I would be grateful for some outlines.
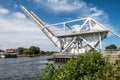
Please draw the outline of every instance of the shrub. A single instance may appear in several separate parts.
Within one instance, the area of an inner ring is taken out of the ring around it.
[[[44,72],[42,73],[41,78],[40,80],[118,80],[117,65],[115,64],[110,63],[107,59],[108,58],[104,58],[101,53],[96,51],[93,51],[91,52],[79,55],[77,59],[73,58],[69,61],[63,66],[59,66],[58,68],[55,68],[52,64],[48,65],[47,63],[47,66]]]

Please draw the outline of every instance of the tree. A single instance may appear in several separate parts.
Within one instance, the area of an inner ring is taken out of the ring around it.
[[[28,49],[31,50],[32,53],[35,54],[39,54],[40,52],[40,48],[38,47],[32,46]]]
[[[46,53],[46,52],[42,50],[41,52],[40,50],[40,54],[45,55]]]
[[[111,44],[111,45],[105,47],[105,49],[117,49],[117,46],[115,44]]]
[[[18,47],[19,54],[23,54],[23,51],[26,49],[23,47]]]
[[[110,63],[108,59],[107,61],[107,58],[104,58],[101,53],[96,51],[91,51],[93,52],[89,52],[84,54],[79,55],[77,59],[73,58],[64,65],[62,66],[58,66],[60,67],[56,68],[52,65],[50,64],[49,66],[47,63],[47,66],[44,72],[42,73],[41,78],[40,80],[119,80],[118,77],[117,69],[117,65],[115,64]]]
[[[26,48],[23,52],[23,54],[30,55],[32,54],[31,50],[27,49]]]

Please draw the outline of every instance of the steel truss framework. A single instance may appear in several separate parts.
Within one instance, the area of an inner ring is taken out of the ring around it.
[[[115,35],[120,38],[120,36],[111,30],[99,23],[95,20],[91,18],[85,18],[73,20],[60,23],[49,25],[47,25],[32,12],[27,10],[24,6],[21,6],[21,9],[39,26],[44,34],[59,48],[60,48],[61,53],[72,53],[76,54],[83,53],[87,51],[89,51],[93,49],[98,50],[97,47],[99,44],[99,49],[103,50],[102,49],[102,40],[107,37],[108,32],[110,32],[114,34]],[[50,28],[51,26],[53,27],[60,26],[58,25],[63,25],[64,31],[61,32],[65,34],[57,34],[57,35],[53,32],[52,32]],[[80,25],[70,25],[68,24],[73,23],[76,22]]]

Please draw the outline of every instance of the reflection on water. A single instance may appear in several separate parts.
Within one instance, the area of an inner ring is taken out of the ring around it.
[[[33,80],[38,78],[45,67],[45,64],[48,63],[54,63],[51,61],[47,61],[48,57],[49,58],[53,56],[42,56],[40,57],[36,57],[28,58],[30,57],[18,58],[12,58],[0,59],[0,80]]]

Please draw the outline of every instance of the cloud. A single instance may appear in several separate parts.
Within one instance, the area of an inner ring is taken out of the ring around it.
[[[91,8],[90,7],[90,11],[93,13],[89,16],[91,17],[95,17],[103,15],[105,13],[101,10],[99,10],[95,7]]]
[[[23,13],[19,12],[17,12],[12,15],[15,16],[17,18],[22,19],[26,19],[26,17]]]
[[[32,2],[36,2],[34,3],[38,4],[39,7],[41,7],[41,6],[45,8],[50,10],[51,11],[56,14],[57,13],[63,13],[64,15],[65,12],[69,14],[69,13],[73,13],[73,14],[78,16],[76,18],[91,17],[101,22],[101,21],[105,20],[107,24],[109,21],[108,15],[104,12],[104,11],[99,9],[95,6],[96,7],[91,6],[93,7],[89,6],[89,4],[82,0],[35,0]],[[101,17],[102,15],[102,19]]]
[[[0,8],[0,14],[3,15],[10,13],[8,12],[10,11],[4,8]]]
[[[46,4],[48,7],[49,8],[56,12],[64,12],[62,11],[67,12],[72,12],[77,10],[85,6],[86,5],[83,1],[73,0],[71,3],[67,0],[47,0],[47,3]]]
[[[107,14],[102,10],[95,6],[89,6],[89,4],[82,0],[34,0],[35,3],[38,4],[39,7],[43,7],[50,10],[51,11],[56,14],[56,13],[60,14],[59,13],[65,14],[63,13],[69,13],[67,14],[71,13],[75,15],[77,15],[76,19],[77,18],[82,18],[86,17],[84,18],[89,17],[94,18],[96,20],[106,26],[108,26],[115,31],[115,30],[111,24],[109,22],[109,18]]]
[[[114,27],[109,21],[109,17],[104,11],[99,9],[96,7],[91,7],[93,8],[89,8],[89,14],[86,15],[82,14],[85,16],[90,17],[94,19],[100,23],[101,24],[108,28],[110,30],[115,31],[113,32],[118,32]],[[111,35],[112,34],[108,35],[111,36]]]
[[[5,13],[7,14],[4,13],[4,15],[0,14],[0,48],[2,49],[11,48],[15,48],[23,46],[24,47],[29,47],[35,45],[33,46],[37,46],[41,48],[41,50],[55,50],[55,48],[51,41],[49,41],[49,40],[41,31],[39,27],[35,27],[38,26],[34,24],[31,20],[26,18],[26,17],[23,13],[19,12],[14,12],[14,13],[10,11],[9,10],[4,8],[7,11],[9,11]],[[9,17],[7,13],[9,12],[9,13]],[[1,7],[0,10],[2,10]],[[49,47],[46,47],[47,46]]]
[[[82,8],[82,7],[86,6],[86,3],[81,0],[80,1],[76,0],[34,0],[34,2],[38,3],[36,4],[41,4],[43,7],[47,7],[48,8],[54,12],[72,12]],[[43,5],[43,3],[44,3],[44,4]]]
[[[56,14],[56,13],[60,14],[58,13],[64,13],[62,14],[66,13],[70,14],[68,13],[71,13],[79,15],[75,18],[91,17],[99,21],[103,21],[103,19],[105,19],[107,20],[105,20],[107,24],[108,23],[109,19],[107,15],[104,11],[97,8],[96,6],[94,7],[89,6],[89,4],[82,0],[34,0],[35,3],[38,4],[39,7],[41,7],[41,6],[45,8],[50,10],[51,11]],[[102,20],[101,15],[103,18]]]

